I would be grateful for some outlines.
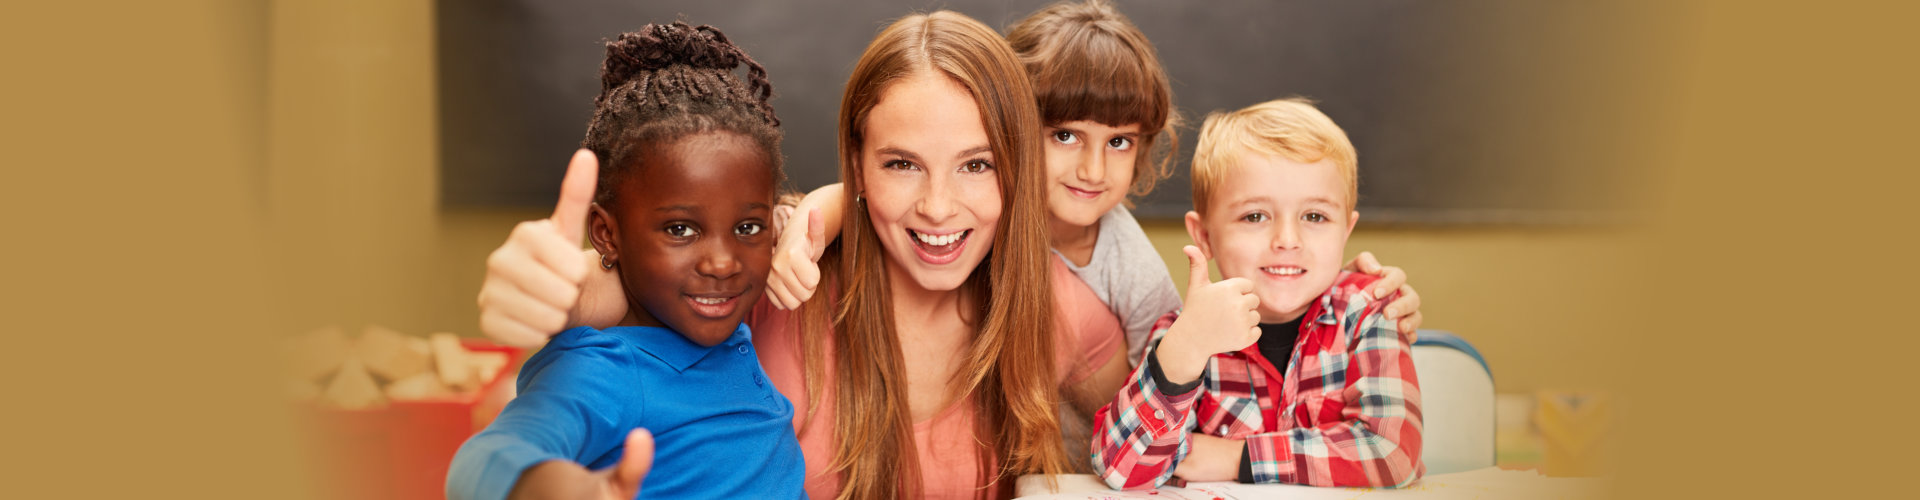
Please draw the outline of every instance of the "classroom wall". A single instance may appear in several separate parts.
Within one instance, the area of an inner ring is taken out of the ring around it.
[[[415,334],[442,330],[478,336],[476,302],[485,259],[518,221],[547,216],[541,211],[446,211],[439,205],[431,0],[375,1],[355,0],[343,2],[279,1],[272,10],[268,206],[278,243],[274,278],[283,287],[277,313],[287,334],[330,324],[356,328],[373,322]],[[1349,255],[1368,249],[1389,264],[1407,268],[1424,301],[1425,327],[1452,331],[1477,344],[1492,365],[1499,391],[1510,392],[1600,386],[1620,361],[1619,330],[1634,327],[1630,317],[1596,299],[1608,297],[1627,252],[1610,229],[1462,228],[1368,228],[1364,215],[1348,247]],[[1146,221],[1146,227],[1183,291],[1187,270],[1179,248],[1189,241],[1178,221]]]

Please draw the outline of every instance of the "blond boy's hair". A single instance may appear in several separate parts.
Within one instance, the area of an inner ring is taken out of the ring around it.
[[[1302,163],[1312,163],[1327,159],[1342,174],[1347,186],[1346,208],[1352,211],[1357,201],[1357,154],[1345,132],[1306,98],[1293,97],[1264,102],[1231,112],[1213,112],[1208,115],[1198,135],[1192,167],[1192,199],[1196,211],[1204,216],[1213,191],[1225,181],[1229,170],[1236,162],[1236,156],[1249,153],[1275,156]]]

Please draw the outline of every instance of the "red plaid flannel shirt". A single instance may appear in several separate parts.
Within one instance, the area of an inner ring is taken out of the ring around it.
[[[1422,476],[1420,392],[1408,342],[1380,312],[1392,297],[1370,300],[1361,291],[1377,277],[1344,272],[1308,311],[1284,376],[1260,354],[1257,345],[1211,357],[1197,389],[1177,396],[1162,395],[1143,361],[1115,399],[1095,415],[1092,446],[1093,464],[1108,484],[1117,489],[1151,489],[1166,484],[1189,451],[1188,432],[1245,441],[1254,482],[1329,486],[1406,486]],[[1180,313],[1165,315],[1154,327],[1154,338],[1162,337]]]

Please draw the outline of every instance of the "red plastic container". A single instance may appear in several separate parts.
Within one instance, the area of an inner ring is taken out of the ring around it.
[[[484,341],[463,338],[463,346],[470,351],[504,352],[509,361],[476,392],[439,400],[392,401],[386,408],[366,410],[311,409],[311,436],[317,456],[324,497],[362,499],[444,499],[444,485],[450,462],[460,445],[491,422],[513,395],[513,377],[522,361],[520,349],[494,345]]]

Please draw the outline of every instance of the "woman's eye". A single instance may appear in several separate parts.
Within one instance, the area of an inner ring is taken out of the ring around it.
[[[1267,221],[1267,214],[1257,212],[1248,214],[1242,217],[1243,221],[1256,223]]]
[[[685,238],[693,236],[696,232],[692,227],[684,224],[675,224],[669,226],[665,229],[666,233],[677,238]]]
[[[1072,132],[1061,130],[1052,132],[1052,138],[1057,142],[1069,145],[1078,143],[1078,138]]]
[[[1134,145],[1133,140],[1125,137],[1116,137],[1109,140],[1108,143],[1109,147],[1119,150],[1128,150]]]
[[[1324,222],[1328,220],[1328,218],[1322,214],[1318,213],[1308,213],[1303,215],[1303,219],[1309,222]]]
[[[882,164],[883,169],[906,170],[916,168],[915,165],[905,160],[892,160]]]
[[[736,234],[743,236],[750,236],[759,234],[765,227],[759,223],[744,223],[736,227]]]
[[[991,163],[981,160],[976,160],[965,163],[960,170],[967,173],[980,173],[991,169],[992,167]]]

